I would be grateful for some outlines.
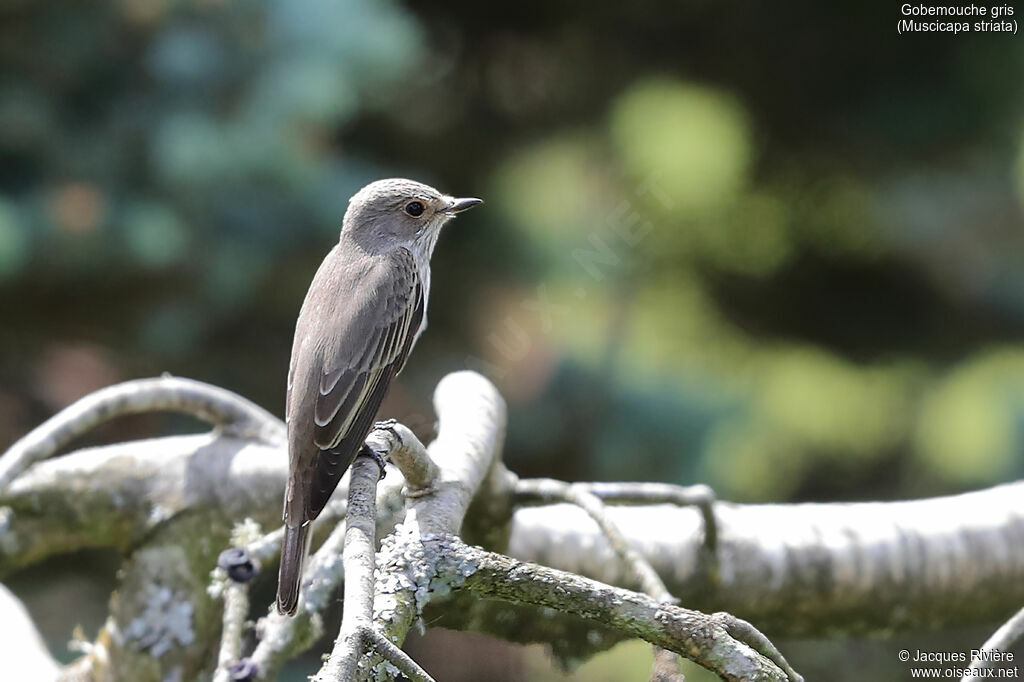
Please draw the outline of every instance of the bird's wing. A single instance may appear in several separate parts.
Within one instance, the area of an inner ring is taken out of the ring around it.
[[[319,317],[311,322],[327,340],[308,347],[294,349],[287,399],[290,433],[291,466],[290,489],[286,502],[286,517],[295,522],[301,509],[301,520],[312,520],[320,513],[365,440],[392,378],[402,369],[423,318],[425,301],[414,258],[408,250],[398,249],[356,277],[350,272],[333,278],[342,291],[325,291],[331,302],[306,302],[300,321],[306,314]]]

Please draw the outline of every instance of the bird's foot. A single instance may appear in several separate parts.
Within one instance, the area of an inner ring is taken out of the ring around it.
[[[386,473],[386,465],[388,461],[388,456],[386,451],[378,451],[364,443],[364,444],[360,452],[361,455],[367,456],[372,458],[378,466],[380,470],[380,475],[378,480],[384,480]]]
[[[372,431],[382,430],[390,432],[398,441],[400,445],[405,446],[404,442],[400,435],[395,428],[399,423],[397,419],[391,418],[387,419],[375,422]]]

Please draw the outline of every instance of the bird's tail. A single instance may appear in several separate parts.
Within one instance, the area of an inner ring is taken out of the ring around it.
[[[308,522],[296,527],[290,527],[286,525],[282,548],[277,593],[277,611],[290,616],[296,614],[304,561],[309,551],[309,531],[312,525]]]

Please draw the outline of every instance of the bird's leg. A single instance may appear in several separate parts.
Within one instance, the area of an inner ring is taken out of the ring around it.
[[[386,473],[387,455],[387,451],[377,451],[364,442],[359,454],[365,456],[371,457],[376,463],[380,470],[379,480],[384,480]]]

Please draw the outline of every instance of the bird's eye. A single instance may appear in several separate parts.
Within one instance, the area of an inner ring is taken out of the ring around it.
[[[417,201],[412,201],[405,206],[405,212],[409,215],[413,217],[418,217],[423,214],[424,210],[424,206],[421,202]]]

